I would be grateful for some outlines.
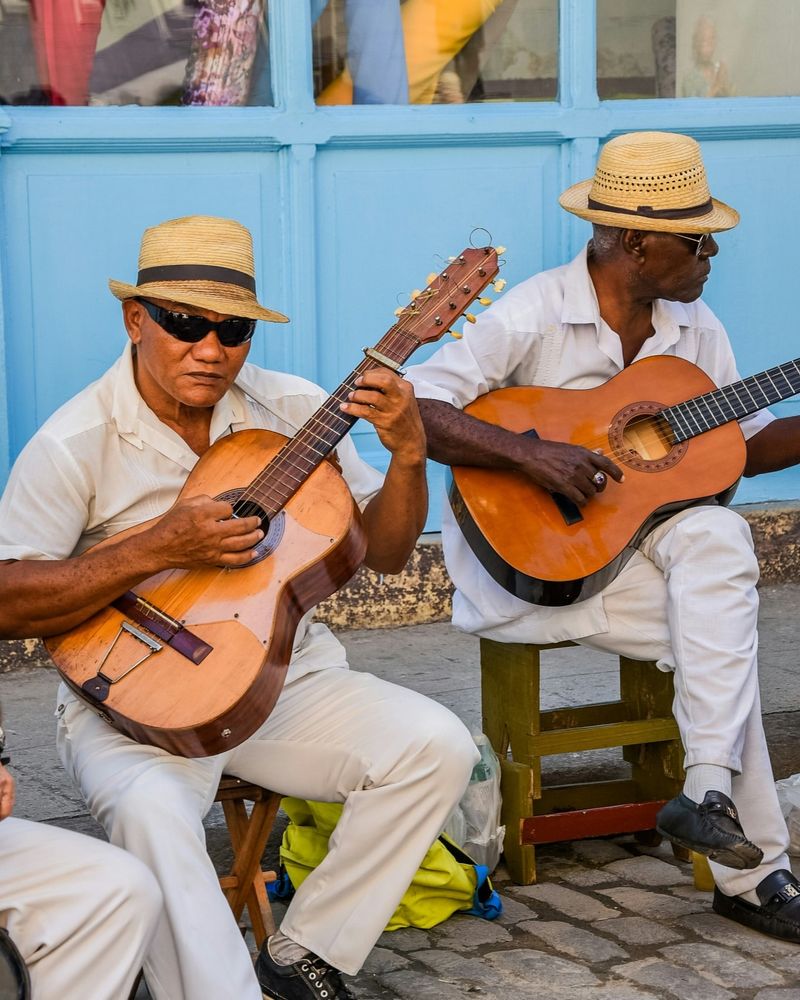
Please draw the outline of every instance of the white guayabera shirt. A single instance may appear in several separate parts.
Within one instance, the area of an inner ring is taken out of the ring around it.
[[[466,329],[463,339],[445,344],[427,361],[407,370],[417,396],[442,400],[461,409],[490,390],[508,386],[542,385],[573,389],[593,388],[609,380],[624,368],[620,338],[601,318],[584,250],[569,264],[533,276],[507,292]],[[515,625],[520,625],[518,641],[548,642],[575,639],[607,631],[602,594],[563,609],[538,607],[514,597],[494,581],[475,556],[458,527],[447,500],[443,510],[442,533],[445,563],[456,588],[453,606],[453,624],[466,631],[514,642]],[[671,354],[696,364],[720,387],[739,379],[730,343],[722,324],[701,300],[688,304],[657,299],[653,304],[653,335],[645,342],[637,358]],[[763,410],[739,422],[745,437],[750,438],[774,418]]]
[[[130,343],[119,359],[105,374],[54,413],[28,443],[15,464],[0,503],[0,559],[63,559],[79,554],[100,541],[127,528],[163,514],[173,505],[198,457],[175,431],[161,422],[141,398],[135,384]],[[257,428],[292,436],[328,397],[322,389],[302,378],[245,364],[235,383],[214,409],[210,432],[211,443],[234,431]],[[344,650],[323,624],[308,623],[309,613],[298,626],[293,660],[288,679],[325,665],[345,665]],[[357,503],[363,508],[382,486],[383,476],[359,458],[351,438],[345,437],[336,450],[342,473]]]

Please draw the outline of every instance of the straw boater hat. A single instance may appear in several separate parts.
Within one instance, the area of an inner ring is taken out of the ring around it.
[[[287,323],[289,318],[278,312],[261,306],[256,297],[252,238],[249,230],[234,220],[204,216],[190,216],[164,222],[145,230],[141,243],[136,286],[110,279],[109,288],[118,299],[124,300],[140,296],[165,299],[177,303],[240,317]]]
[[[561,195],[559,202],[566,210],[591,222],[621,228],[669,232],[709,233],[730,229],[739,223],[739,212],[711,197],[698,143],[689,136],[658,132],[638,132],[612,138],[601,150],[593,178],[573,185]]]

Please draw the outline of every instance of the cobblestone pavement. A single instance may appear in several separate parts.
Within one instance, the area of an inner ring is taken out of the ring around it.
[[[511,885],[500,866],[493,879],[503,898],[504,914],[495,922],[460,915],[429,931],[407,929],[383,935],[360,974],[350,984],[360,1000],[458,1000],[562,1000],[800,1000],[800,948],[747,930],[711,912],[711,894],[694,889],[690,865],[676,860],[666,844],[647,848],[630,837],[559,844],[537,850],[538,884],[525,887]],[[0,688],[15,773],[20,786],[16,814],[102,835],[56,760],[53,742],[54,671],[40,667],[0,674]],[[362,631],[343,634],[353,669],[367,669],[439,699],[474,728],[481,721],[477,642],[442,624],[385,631]],[[762,685],[766,725],[777,778],[800,770],[800,688],[795,675],[796,628],[794,622],[800,588],[786,586],[762,591]],[[543,707],[614,698],[616,673],[612,659],[566,649],[543,673]],[[612,750],[592,756],[572,755],[552,761],[552,774],[615,777],[624,765]],[[220,871],[229,863],[230,853],[220,806],[214,806],[206,821],[208,849]],[[275,864],[281,827],[271,837],[265,860]],[[136,1000],[148,996],[142,987]]]

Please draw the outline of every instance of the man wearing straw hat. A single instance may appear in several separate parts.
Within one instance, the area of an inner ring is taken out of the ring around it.
[[[297,628],[292,659],[281,696],[265,724],[237,748],[215,756],[189,760],[134,741],[116,731],[62,687],[59,696],[58,742],[62,760],[111,840],[142,859],[157,876],[166,911],[144,963],[148,988],[156,1000],[259,999],[350,998],[338,972],[357,973],[468,782],[478,752],[463,724],[449,711],[420,695],[348,669],[344,650],[326,627],[305,617]],[[263,534],[257,517],[231,517],[231,505],[206,497],[175,500],[198,457],[223,435],[247,428],[263,428],[292,436],[325,401],[326,393],[302,379],[244,364],[257,319],[285,323],[286,317],[259,304],[256,296],[251,235],[242,225],[227,219],[194,216],[158,224],[143,234],[137,284],[109,283],[120,300],[129,344],[112,369],[52,416],[20,454],[0,507],[0,636],[52,635],[74,626],[147,577],[169,567],[234,567],[248,563]],[[205,849],[203,822],[223,772],[299,797],[345,803],[327,858],[298,889],[279,930],[262,950],[255,970]],[[366,373],[341,410],[370,421],[391,456],[385,479],[361,460],[348,436],[336,448],[342,474],[361,508],[368,542],[366,564],[380,573],[401,570],[423,526],[427,506],[424,435],[411,386],[385,368]],[[93,551],[92,543],[162,514],[150,527]]]
[[[603,146],[593,178],[568,188],[559,201],[565,209],[593,223],[593,239],[571,263],[525,280],[487,310],[465,334],[407,373],[416,390],[432,458],[443,463],[513,469],[583,505],[623,474],[607,456],[579,447],[516,434],[463,413],[462,408],[486,392],[512,384],[588,389],[606,382],[637,358],[673,354],[699,365],[719,387],[739,379],[730,345],[722,325],[700,299],[718,245],[712,234],[735,227],[740,217],[733,209],[711,197],[698,143],[686,136],[649,132],[618,136]],[[504,590],[477,560],[448,509],[442,527],[445,558],[456,587],[453,620],[461,629],[501,641],[546,643],[565,639],[642,660],[654,660],[675,674],[675,713],[687,755],[684,792],[661,809],[658,829],[674,841],[710,857],[716,884],[713,906],[718,913],[773,936],[800,942],[800,884],[789,871],[787,831],[777,799],[761,721],[757,671],[757,564],[747,523],[725,506],[701,506],[684,510],[652,529],[614,581],[597,595],[566,607],[537,607]],[[769,471],[800,461],[800,419],[776,420],[763,410],[739,422],[747,443],[747,476]]]

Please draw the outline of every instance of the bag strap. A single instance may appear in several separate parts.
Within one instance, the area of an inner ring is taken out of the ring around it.
[[[0,927],[0,995],[9,1000],[31,1000],[31,988],[29,975],[26,965],[22,956],[5,928]]]

